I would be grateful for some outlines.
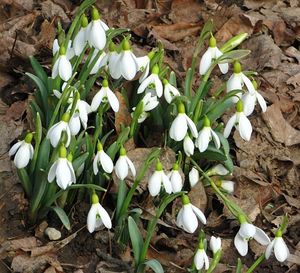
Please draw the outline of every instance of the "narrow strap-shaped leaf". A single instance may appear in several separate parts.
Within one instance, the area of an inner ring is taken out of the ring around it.
[[[156,273],[163,273],[164,271],[162,266],[158,260],[154,259],[150,260],[148,260],[144,262],[144,265],[148,266]]]
[[[72,164],[75,171],[85,162],[89,155],[89,153],[87,152],[74,159],[72,163]]]
[[[132,245],[134,256],[135,264],[138,265],[139,259],[143,245],[143,240],[139,229],[136,224],[136,223],[132,217],[130,215],[128,218],[128,225],[129,233]]]
[[[17,173],[21,181],[22,186],[28,198],[30,198],[32,193],[32,182],[31,184],[30,179],[27,172],[25,168],[21,168],[23,169],[17,169]]]
[[[51,207],[51,208],[57,215],[66,229],[69,230],[71,229],[69,218],[63,209],[59,207]]]
[[[44,69],[37,60],[34,56],[30,56],[29,58],[31,63],[31,65],[34,71],[36,76],[40,79],[41,79],[45,86],[47,87],[48,81],[48,77]]]

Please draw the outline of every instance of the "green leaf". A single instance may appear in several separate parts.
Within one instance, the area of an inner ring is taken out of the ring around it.
[[[70,230],[71,228],[69,218],[63,209],[59,207],[51,207],[51,208],[57,215],[67,230]]]
[[[232,51],[225,53],[217,59],[217,63],[224,63],[233,62],[233,61],[241,59],[245,57],[251,53],[251,51],[249,50],[232,50]]]
[[[43,83],[47,88],[48,81],[48,77],[44,69],[43,68],[34,56],[30,56],[29,58],[31,63],[31,65],[36,75]]]
[[[83,154],[82,154],[74,160],[73,160],[72,164],[75,172],[84,162],[85,162],[89,155],[89,153],[87,152]]]
[[[168,80],[170,84],[177,88],[177,84],[176,75],[174,72],[175,71],[171,71],[170,75],[169,80]]]
[[[117,141],[116,141],[108,148],[107,153],[112,160],[114,160],[115,157],[121,146],[122,145],[128,140],[128,137],[130,129],[131,128],[127,127],[126,128],[122,130],[118,137]]]
[[[159,261],[155,260],[157,259],[151,259],[153,260],[148,260],[144,262],[144,265],[148,266],[156,273],[164,273],[163,267],[162,266]]]
[[[120,180],[119,182],[118,189],[117,201],[116,212],[116,217],[117,221],[118,221],[121,209],[123,205],[125,198],[126,198],[127,190],[126,184],[124,180]]]
[[[32,192],[32,184],[29,177],[27,172],[25,168],[21,168],[23,169],[17,169],[17,173],[21,181],[21,183],[25,192],[28,198],[29,197],[30,199]]]
[[[128,218],[128,225],[129,233],[132,245],[134,256],[135,264],[138,265],[140,256],[142,250],[143,244],[143,240],[139,229],[136,224],[134,220],[130,215]]]
[[[106,192],[107,190],[102,187],[98,185],[92,184],[74,184],[70,186],[69,185],[68,189],[72,189],[85,188],[93,190],[102,191]]]
[[[227,158],[222,151],[211,145],[209,145],[207,150],[205,152],[201,153],[200,154],[201,158],[204,158],[210,160],[219,161],[223,161],[227,160]]]

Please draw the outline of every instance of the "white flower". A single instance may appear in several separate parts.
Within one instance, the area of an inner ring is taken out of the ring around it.
[[[91,233],[98,229],[103,225],[107,228],[109,229],[112,227],[112,223],[109,215],[105,209],[100,205],[98,196],[94,193],[92,196],[92,205],[89,211],[87,218],[87,227],[89,232]]]
[[[11,156],[15,155],[14,159],[14,163],[17,168],[19,169],[24,168],[28,165],[29,161],[33,158],[34,150],[33,145],[32,147],[31,142],[33,137],[33,133],[28,133],[23,141],[20,141],[14,144],[9,151],[9,156]]]
[[[226,168],[221,164],[217,164],[217,165],[210,169],[208,173],[207,174],[208,176],[219,175],[223,176],[229,174],[229,172],[227,168]]]
[[[119,73],[128,81],[133,79],[139,69],[139,67],[136,56],[132,53],[130,46],[129,41],[125,40],[123,43],[122,50],[119,57],[117,62],[118,64]]]
[[[186,155],[190,157],[191,156],[194,154],[194,144],[192,140],[189,136],[188,134],[187,134],[184,139],[183,144],[184,151]]]
[[[277,235],[282,235],[280,232],[280,234],[276,234],[276,236],[268,246],[266,250],[265,255],[266,259],[270,259],[269,258],[273,252],[274,251],[275,256],[278,261],[280,262],[284,262],[289,257],[290,253],[288,248],[282,237]]]
[[[56,182],[59,187],[64,190],[73,183],[76,183],[76,178],[74,170],[71,162],[66,158],[67,154],[66,147],[62,146],[59,151],[59,157],[54,163],[51,167],[48,174],[48,182],[52,183],[55,178],[56,178]]]
[[[241,99],[242,99],[244,106],[244,112],[246,116],[248,116],[252,114],[254,110],[257,100],[262,110],[262,112],[266,112],[267,108],[266,102],[262,96],[261,93],[260,95],[256,89],[254,93],[247,92],[243,95]]]
[[[214,255],[221,249],[221,238],[219,237],[215,238],[217,237],[212,236],[210,240],[210,248],[212,251]]]
[[[207,150],[209,143],[213,138],[213,140],[215,145],[218,150],[220,147],[220,141],[218,136],[212,129],[210,125],[210,121],[205,115],[204,120],[204,126],[202,130],[200,131],[197,139],[195,143],[196,147],[198,147],[200,152],[203,152]]]
[[[107,29],[108,28],[106,24],[100,20],[100,17],[98,12],[96,8],[93,8],[91,14],[92,20],[87,27],[87,31],[86,36],[87,34],[87,39],[91,47],[93,47],[98,50],[102,50],[105,47],[106,43],[106,33],[105,33]]]
[[[90,75],[96,74],[99,70],[99,69],[103,67],[107,64],[108,58],[107,54],[103,51],[97,60],[91,71],[90,70]],[[89,64],[90,65],[97,56],[97,55],[99,52],[99,50],[95,49],[93,53],[92,57]]]
[[[189,178],[190,186],[193,187],[199,182],[199,178],[200,179],[198,170],[194,167],[193,167],[189,173]]]
[[[73,44],[74,51],[76,56],[79,56],[83,51],[87,43],[87,38],[88,24],[88,20],[86,16],[84,14],[81,19],[81,27],[74,39]]]
[[[139,83],[141,83],[146,79],[149,74],[150,68],[150,62],[151,60],[149,56],[151,53],[151,51],[148,55],[141,57],[137,57],[137,64],[138,62],[139,71],[142,71],[142,74],[139,79]]]
[[[68,58],[67,58],[65,49],[62,45],[60,48],[60,55],[57,59],[52,69],[52,78],[55,79],[59,74],[59,76],[62,80],[67,81],[71,78],[72,74],[72,66]]]
[[[105,78],[102,83],[102,87],[101,88],[94,97],[91,104],[91,110],[93,111],[97,111],[102,101],[104,102],[108,101],[109,104],[115,113],[119,111],[119,102],[117,97],[116,96],[109,87],[108,84],[108,82]]]
[[[95,176],[99,172],[98,165],[98,164],[102,166],[103,170],[107,173],[112,173],[113,169],[113,163],[111,159],[104,151],[101,143],[99,142],[98,141],[97,148],[97,153],[94,159],[93,164],[93,169]]]
[[[176,162],[173,166],[172,170],[168,175],[169,180],[171,183],[172,188],[172,192],[175,193],[180,192],[183,186],[183,181],[181,176],[178,170],[179,168],[178,164]]]
[[[172,85],[165,79],[163,80],[164,88],[164,94],[165,100],[169,103],[171,103],[174,98],[174,97],[179,96],[180,96],[180,93],[177,88],[176,88]]]
[[[116,51],[116,45],[112,42],[110,42],[109,47],[109,52],[107,55],[108,66],[109,72],[112,78],[115,79],[119,79],[121,76],[120,66],[119,61],[120,54]]]
[[[197,270],[201,270],[204,266],[204,268],[206,271],[209,267],[209,260],[207,255],[204,249],[203,248],[199,248],[196,253],[194,257],[194,263]]]
[[[216,45],[216,41],[214,37],[211,37],[209,41],[209,47],[203,55],[200,62],[199,69],[200,75],[202,75],[206,74],[206,73],[210,67],[213,61],[213,59],[216,59],[223,55],[223,54],[218,48]],[[218,65],[222,73],[225,74],[228,72],[228,63],[219,63]]]
[[[198,226],[198,219],[204,224],[206,224],[206,218],[202,211],[195,206],[190,203],[189,198],[185,195],[183,195],[182,198],[183,206],[180,210],[178,214],[176,222],[177,226],[183,228],[186,232],[191,233],[195,232]]]
[[[159,67],[156,65],[155,65],[152,70],[152,71],[151,75],[146,78],[141,84],[138,89],[137,92],[139,94],[145,91],[148,86],[154,85],[155,86],[150,88],[153,89],[155,90],[157,96],[160,97],[162,96],[163,92],[163,86],[161,81],[158,75],[159,73]]]
[[[170,138],[174,139],[175,141],[179,141],[183,140],[187,133],[188,126],[191,132],[193,137],[197,138],[198,134],[196,126],[192,120],[185,114],[185,108],[184,106],[181,102],[178,106],[178,114],[177,116],[172,123],[171,126],[169,133]]]
[[[237,104],[237,111],[228,121],[224,130],[224,137],[227,139],[234,125],[239,132],[239,133],[242,139],[246,140],[244,141],[249,141],[251,137],[252,132],[252,128],[251,124],[249,120],[246,116],[243,111],[243,104],[241,100],[239,100]]]
[[[61,121],[55,124],[49,129],[47,134],[47,138],[50,139],[50,143],[51,143],[53,147],[57,147],[58,144],[61,138],[63,132],[66,132],[67,139],[65,145],[67,147],[69,146],[71,139],[71,133],[68,122],[69,122],[70,118],[70,115],[67,111],[62,117]]]
[[[254,239],[259,243],[262,245],[267,245],[271,242],[270,241],[269,237],[266,235],[264,231],[257,227],[252,224],[246,222],[244,215],[242,220],[240,220],[241,224],[240,228],[234,239],[234,244],[240,255],[243,256],[247,255],[248,251],[248,241],[253,238]]]
[[[249,92],[253,94],[255,91],[255,89],[249,78],[242,73],[244,72],[241,72],[241,66],[239,62],[235,62],[234,65],[234,72],[229,79],[226,84],[227,92],[229,92],[233,90],[242,90],[243,85],[245,84]],[[234,97],[232,98],[233,102],[237,102],[241,96],[241,93],[239,93]]]
[[[69,40],[68,45],[66,52],[67,59],[69,60],[73,58],[74,54],[74,49],[72,47],[72,42],[73,41]],[[53,46],[52,50],[53,56],[60,50],[60,45],[59,47],[58,39],[55,39],[53,42]]]
[[[148,112],[154,109],[159,103],[156,96],[151,96],[151,92],[147,92],[140,103],[142,103],[141,107],[142,107],[141,113],[140,114],[138,118],[138,123],[142,123],[149,115],[149,113]],[[131,109],[134,111],[136,111],[136,107],[134,107]],[[134,113],[132,113],[131,115],[133,118]],[[139,103],[138,105],[137,107],[139,107]]]
[[[172,185],[167,175],[164,173],[162,164],[158,161],[156,165],[155,171],[152,175],[149,180],[148,187],[149,192],[151,196],[156,196],[159,194],[162,185],[167,193],[172,193]]]
[[[127,177],[128,173],[128,169],[130,169],[131,173],[135,178],[136,172],[134,165],[131,160],[127,157],[126,152],[126,150],[122,147],[120,150],[120,155],[115,165],[115,172],[117,176],[120,180],[124,180]]]
[[[220,180],[220,187],[228,193],[230,193],[230,194],[234,192],[235,183],[233,181],[225,180]]]

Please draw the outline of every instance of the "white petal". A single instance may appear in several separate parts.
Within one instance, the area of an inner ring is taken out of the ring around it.
[[[193,211],[200,221],[204,224],[206,224],[206,218],[202,211],[200,209],[193,205],[190,206],[192,207]]]
[[[138,69],[138,65],[136,59],[136,58],[130,50],[127,50],[123,52],[120,60],[120,67],[121,75],[127,80],[132,80],[135,76]]]
[[[100,158],[100,162],[103,169],[106,173],[112,173],[113,169],[113,163],[110,157],[103,151],[101,151],[99,156]]]
[[[237,233],[234,239],[234,244],[237,250],[241,256],[246,256],[248,252],[248,241],[243,239],[244,238],[240,236],[239,233]]]
[[[198,221],[196,216],[191,205],[192,204],[186,204],[188,205],[184,205],[183,213],[182,216],[184,228],[185,231],[191,233],[195,232],[198,226]]]
[[[99,107],[101,103],[104,96],[106,96],[107,88],[103,87],[97,92],[97,93],[94,97],[91,104],[91,108],[93,112],[97,111],[97,110]]]
[[[55,178],[56,175],[57,161],[53,163],[48,173],[48,178],[47,176],[48,182],[52,182]]]
[[[210,240],[210,249],[211,249],[213,253],[215,253],[219,250],[221,249],[221,238],[219,237],[215,238],[217,237],[212,236]]]
[[[62,121],[60,121],[52,126],[49,130],[47,134],[47,138],[50,139],[50,142],[53,147],[56,147],[58,144],[60,140],[62,132],[65,128],[66,127],[66,123]]]
[[[86,29],[88,28],[81,28],[75,37],[73,43],[74,51],[76,56],[79,56],[82,52],[84,48],[85,47],[87,42],[86,37]]]
[[[70,129],[68,125],[66,125],[66,129],[65,129],[67,136],[67,141],[65,145],[67,148],[70,144],[71,140],[71,134]]]
[[[94,158],[93,163],[93,169],[94,175],[97,175],[98,171],[99,173],[98,165],[99,157],[99,153],[98,151]]]
[[[202,249],[198,249],[195,255],[194,259],[194,263],[197,270],[201,270],[203,267],[205,262],[204,257],[204,250]]]
[[[69,126],[71,134],[72,135],[74,136],[78,134],[80,130],[81,126],[80,119],[78,115],[74,114],[71,118],[69,122]]]
[[[14,156],[14,160],[15,166],[19,169],[24,168],[28,165],[30,158],[30,148],[27,143],[24,142],[20,147],[16,153],[15,158]]]
[[[246,76],[242,73],[241,72],[241,77],[247,88],[250,93],[254,94],[256,90],[255,89],[252,83],[247,76]]]
[[[125,156],[120,156],[115,165],[115,172],[117,176],[120,180],[124,180],[127,177],[128,173],[128,164],[127,164]]]
[[[185,114],[185,119],[186,117],[187,124],[193,136],[193,137],[197,138],[198,136],[198,132],[196,126],[192,120]]]
[[[121,77],[121,73],[119,60],[121,55],[116,52],[112,52],[109,58],[109,70],[110,74],[113,79],[119,79]]]
[[[52,79],[54,79],[58,76],[59,72],[59,68],[58,68],[59,66],[60,58],[57,58],[57,59],[54,64],[52,68],[52,76],[51,74]]]
[[[220,141],[218,136],[211,128],[211,132],[212,138],[217,149],[221,148],[220,147]]]
[[[183,140],[187,132],[187,122],[186,115],[184,114],[179,113],[172,123],[169,133],[170,137],[176,141],[180,141]]]
[[[252,224],[245,222],[246,223],[242,223],[238,232],[238,234],[242,237],[247,239],[255,237],[254,236],[256,231],[256,227]]]
[[[251,94],[250,92],[246,92],[242,97],[243,105],[243,111],[247,117],[248,116],[251,115],[254,110],[256,101],[256,97],[255,94]]]
[[[262,245],[268,245],[270,242],[270,240],[266,233],[261,229],[257,227],[256,226],[256,231],[254,237],[253,237],[256,241]]]
[[[101,20],[100,19],[100,23],[104,31],[110,30],[109,29],[109,28],[107,24]]]
[[[205,251],[204,252],[204,258],[205,270],[208,270],[209,266],[209,260],[207,255]]]
[[[67,163],[67,159],[63,158],[64,159],[60,158],[59,160],[58,158],[58,162],[56,170],[56,180],[57,184],[60,188],[65,190],[72,182],[72,175],[70,171]]]
[[[212,168],[211,171],[213,174],[213,175],[217,174],[218,175],[225,175],[229,174],[228,168],[227,170],[222,164],[218,164]]]
[[[142,74],[140,78],[139,79],[139,83],[143,82],[145,80],[149,73],[150,67],[150,60],[148,56],[144,56],[142,57],[138,57],[137,60],[138,65],[139,69],[139,70],[144,69]]]
[[[11,156],[15,154],[20,147],[25,141],[23,140],[24,141],[19,141],[13,145],[9,151],[9,156]]]
[[[191,171],[189,173],[189,180],[191,187],[193,187],[198,183],[199,179],[199,173],[197,169],[193,167]]]
[[[203,55],[201,59],[199,67],[199,71],[200,75],[204,75],[207,72],[211,65],[212,61],[212,49],[210,46]]]
[[[234,183],[233,181],[223,180],[222,179],[222,183],[221,185],[222,189],[223,189],[229,193],[233,193],[234,191]]]
[[[139,94],[145,91],[145,90],[148,86],[150,84],[154,82],[153,75],[152,73],[151,75],[144,80],[140,85],[137,91],[137,94]]]
[[[159,194],[161,187],[161,176],[159,172],[155,171],[150,178],[148,184],[148,189],[151,196],[157,196]]]
[[[153,110],[159,103],[159,101],[158,101],[156,96],[152,97],[151,98],[151,93],[147,93],[143,99],[144,105],[144,109],[142,109],[146,112]],[[147,96],[149,95],[149,99],[147,101],[146,96]]]
[[[180,96],[180,92],[173,86],[171,84],[167,83],[164,87],[164,96],[167,102],[170,103],[171,103],[174,97],[179,96]]]
[[[58,58],[60,58],[59,67],[58,65],[59,74],[60,78],[65,81],[67,81],[71,78],[72,74],[72,66],[70,62],[65,55],[63,55]]]
[[[271,255],[273,251],[275,240],[273,240],[267,247],[265,253],[266,260],[267,258],[268,260]]]
[[[60,47],[59,48],[58,39],[55,39],[53,42],[53,46],[52,50],[53,56],[57,53],[55,52],[58,52]]]
[[[161,176],[162,182],[166,192],[169,194],[173,193],[172,192],[172,185],[169,179],[162,170],[161,172]]]
[[[194,154],[194,144],[191,138],[187,135],[188,136],[185,136],[183,144],[184,151],[187,156],[190,156]]]
[[[135,167],[131,160],[126,156],[125,158],[131,172],[134,178],[136,176],[136,172]]]
[[[289,255],[289,251],[282,237],[277,237],[276,239],[275,237],[274,249],[274,253],[276,258],[279,262],[283,262],[287,259]]]
[[[204,127],[199,133],[199,135],[197,139],[197,145],[198,147],[200,152],[205,152],[208,147],[209,141],[210,143],[211,132],[211,128],[209,127]]]
[[[68,184],[71,185],[72,183],[76,183],[76,178],[72,163],[71,162],[67,160],[67,166],[69,171],[71,175],[71,182]]]
[[[93,20],[93,21],[89,23],[91,24],[89,29],[88,38],[89,42],[91,45],[92,46],[99,50],[101,50],[105,47],[106,41],[106,35],[104,30],[101,24],[100,20]]]
[[[267,106],[266,102],[261,94],[259,94],[256,90],[256,96],[260,106],[262,110],[262,112],[266,112],[267,108]]]
[[[118,112],[119,110],[119,102],[115,94],[108,88],[107,91],[107,96],[109,103],[112,108],[114,112]]]
[[[241,137],[242,138],[247,141],[249,141],[251,137],[252,131],[252,127],[250,122],[248,118],[242,113],[240,113],[240,115],[239,122],[237,127]]]
[[[156,93],[159,98],[162,96],[163,92],[163,86],[161,81],[158,76],[159,75],[154,74],[154,80]]]
[[[29,146],[30,155],[30,159],[32,159],[34,154],[34,149],[32,145],[30,144],[28,144]]]
[[[227,88],[227,92],[234,90],[241,90],[242,88],[241,76],[239,72],[239,74],[234,73],[234,75],[233,73],[227,82],[226,86]]]
[[[92,204],[92,205],[89,211],[87,218],[87,226],[88,230],[90,233],[94,232],[94,231],[96,227],[96,218],[98,211],[96,204]]]
[[[103,223],[106,228],[110,229],[112,226],[111,220],[109,215],[105,209],[99,204],[97,204],[98,206],[97,205],[98,212]]]
[[[183,221],[182,217],[183,211],[183,206],[179,211],[179,212],[176,219],[176,225],[181,228],[183,228]]]
[[[232,129],[236,122],[237,116],[235,113],[228,121],[225,127],[224,132],[224,134],[223,132],[225,138],[228,138],[230,134]]]
[[[219,63],[218,65],[222,74],[226,74],[228,71],[229,66],[228,63]],[[215,50],[216,58],[218,58],[224,54],[216,47]]]
[[[173,193],[180,192],[183,186],[183,183],[182,178],[179,172],[177,171],[172,171],[170,178],[171,183],[172,187],[172,191]]]

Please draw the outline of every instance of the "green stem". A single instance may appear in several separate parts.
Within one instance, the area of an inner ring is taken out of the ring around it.
[[[221,250],[220,250],[214,254],[213,259],[210,264],[209,268],[206,273],[210,273],[213,272],[213,271],[216,267],[220,260],[221,256]]]
[[[262,254],[251,266],[246,272],[247,273],[252,273],[256,268],[257,267],[265,260],[265,254]]]

